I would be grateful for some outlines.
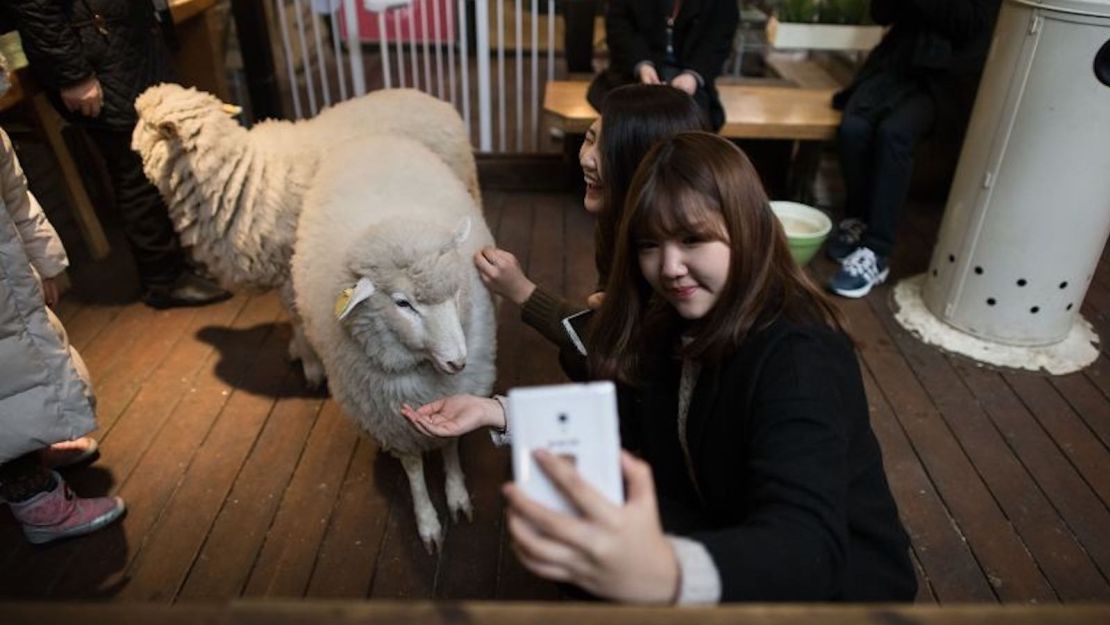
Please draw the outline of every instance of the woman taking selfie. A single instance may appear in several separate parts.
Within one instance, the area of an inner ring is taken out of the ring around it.
[[[530,499],[514,484],[505,485],[508,525],[518,559],[537,576],[576,585],[597,596],[620,601],[655,603],[710,603],[726,601],[910,601],[917,586],[908,553],[909,544],[886,480],[879,446],[870,427],[866,400],[854,349],[833,306],[792,260],[781,228],[746,156],[731,143],[707,133],[684,133],[658,143],[643,160],[632,183],[616,241],[614,261],[605,299],[589,336],[591,376],[618,382],[622,446],[626,501],[620,506],[603,499],[568,461],[540,452],[536,460],[580,514],[559,514]],[[427,433],[454,435],[482,426],[505,428],[505,415],[480,399],[455,397],[406,412],[415,425]]]

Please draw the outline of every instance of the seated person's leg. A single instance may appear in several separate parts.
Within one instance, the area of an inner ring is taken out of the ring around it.
[[[931,128],[935,119],[935,107],[932,97],[923,91],[903,99],[878,125],[875,144],[875,174],[867,232],[864,236],[863,244],[871,249],[880,258],[888,258],[892,250],[899,217],[908,192],[913,171],[913,152],[916,146]]]
[[[860,244],[870,211],[869,202],[873,184],[875,125],[866,117],[845,112],[837,132],[837,147],[840,166],[845,187],[845,215],[830,239],[826,253],[832,260],[839,261],[853,252]]]

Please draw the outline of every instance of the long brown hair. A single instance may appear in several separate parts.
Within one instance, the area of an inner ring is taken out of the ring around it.
[[[835,306],[792,259],[781,225],[773,213],[757,173],[747,156],[731,142],[706,132],[686,132],[667,138],[655,145],[640,163],[631,185],[619,227],[605,300],[590,330],[590,366],[592,376],[635,383],[643,376],[644,357],[650,349],[672,349],[681,320],[671,306],[656,296],[640,270],[636,245],[642,239],[695,235],[725,241],[730,246],[729,277],[716,303],[703,318],[684,328],[689,341],[680,348],[681,356],[709,363],[718,362],[735,351],[751,333],[781,315],[802,322],[823,324],[840,331],[844,326]]]
[[[597,264],[604,280],[610,268],[617,229],[628,190],[637,167],[643,157],[656,141],[683,131],[707,130],[708,126],[700,107],[688,94],[676,88],[664,85],[627,85],[613,90],[607,95],[601,107],[602,125],[599,148],[605,192],[604,207],[598,216],[597,235],[595,239],[597,250]]]

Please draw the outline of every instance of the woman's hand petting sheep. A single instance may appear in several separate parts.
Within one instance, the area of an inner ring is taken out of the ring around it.
[[[497,400],[469,395],[454,395],[428,403],[415,409],[407,404],[402,405],[401,413],[416,429],[427,436],[443,438],[458,437],[483,427],[491,427],[501,430],[505,430],[506,420],[501,404]]]
[[[623,506],[614,504],[585,482],[570,462],[545,451],[537,451],[534,458],[556,486],[581,513],[578,517],[556,512],[529,498],[513,482],[502,488],[507,501],[508,524],[514,550],[524,566],[539,576],[556,581],[572,583],[596,595],[617,601],[661,604],[674,602],[677,596],[680,576],[677,559],[662,530],[658,515],[651,469],[648,464],[623,451],[621,465],[626,485],[627,501]]]
[[[474,260],[482,281],[492,292],[506,298],[521,307],[537,286],[525,276],[517,258],[511,253],[494,247],[486,247],[479,251],[475,256]]]

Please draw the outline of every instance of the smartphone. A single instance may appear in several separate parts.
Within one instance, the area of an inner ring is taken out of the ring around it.
[[[568,316],[562,319],[561,323],[567,335],[577,350],[582,356],[586,356],[587,352],[583,338],[586,334],[589,320],[592,318],[594,311],[590,309],[586,309]]]
[[[552,509],[569,514],[577,514],[577,510],[550,481],[534,460],[533,452],[541,448],[571,461],[585,480],[613,503],[620,504],[624,501],[619,457],[620,447],[615,386],[610,382],[515,388],[509,391],[507,405],[512,441],[512,459],[514,480],[529,496]]]

